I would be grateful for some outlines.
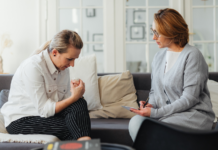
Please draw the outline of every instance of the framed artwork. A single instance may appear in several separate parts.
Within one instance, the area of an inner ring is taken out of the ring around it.
[[[152,24],[150,24],[149,32],[150,32],[150,37],[149,35],[150,40],[153,40],[153,33],[150,29],[151,27],[152,29]]]
[[[95,17],[96,13],[95,15],[95,9],[93,8],[87,8],[86,11],[86,16],[89,17]]]
[[[134,24],[145,24],[146,19],[145,16],[146,16],[145,13],[147,11],[143,10],[134,10],[133,13],[133,18]]]
[[[99,34],[93,34],[93,42],[102,42],[103,40],[103,34],[101,33],[97,33]],[[93,51],[100,52],[104,51],[103,50],[103,44],[96,44],[94,45],[93,46]]]
[[[130,39],[134,40],[139,39],[145,39],[145,33],[146,35],[145,31],[145,27],[143,26],[137,26],[133,25],[135,26],[130,26]]]
[[[150,35],[153,36],[153,33],[150,29],[149,32],[150,30]],[[152,28],[152,24],[150,24],[150,28]]]

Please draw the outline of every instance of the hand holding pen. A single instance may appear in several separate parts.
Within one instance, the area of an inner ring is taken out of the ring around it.
[[[150,117],[151,109],[153,106],[152,105],[148,103],[148,99],[145,101],[140,101],[140,106],[139,110],[134,109],[130,109],[130,111],[142,116],[146,117]]]
[[[153,108],[153,106],[152,105],[148,103],[149,98],[148,97],[146,101],[142,101],[138,102],[140,103],[140,106],[144,107],[142,108],[148,107]],[[140,108],[139,109],[140,111]]]

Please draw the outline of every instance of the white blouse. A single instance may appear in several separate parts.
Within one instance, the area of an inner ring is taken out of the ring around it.
[[[166,64],[165,73],[166,73],[172,68],[175,63],[181,52],[179,52],[167,51],[166,56]]]
[[[47,118],[55,115],[55,107],[57,102],[69,97],[71,95],[70,88],[70,83],[69,68],[59,72],[54,65],[50,58],[49,54],[47,50],[45,50],[38,54],[31,57],[27,59],[19,66],[12,79],[8,102],[3,105],[1,111],[4,117],[5,123],[5,128],[12,122],[23,117],[32,116],[38,116]]]

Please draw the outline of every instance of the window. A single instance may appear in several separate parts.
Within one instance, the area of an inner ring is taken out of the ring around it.
[[[150,30],[153,20],[153,16],[159,9],[170,8],[176,9],[185,19],[189,27],[190,33],[190,39],[189,44],[194,45],[200,49],[209,67],[209,71],[218,71],[218,0],[55,0],[44,0],[48,2],[48,10],[47,25],[44,25],[46,29],[44,33],[44,28],[40,30],[41,34],[47,33],[45,39],[50,40],[54,34],[63,29],[69,29],[77,31],[81,36],[84,42],[84,47],[81,55],[84,56],[91,54],[96,54],[98,72],[121,72],[129,69],[132,72],[151,72],[151,64],[156,53],[161,50],[152,39],[152,34]],[[40,41],[44,41],[42,37]]]
[[[150,72],[151,70],[151,64],[154,56],[156,52],[160,50],[155,42],[152,38],[152,33],[150,30],[151,26],[152,28],[153,19],[153,15],[160,9],[168,8],[170,4],[169,5],[169,0],[127,0],[125,5],[126,11],[126,35],[125,39],[126,61],[126,69],[131,71],[129,72]]]
[[[97,65],[98,71],[99,73],[104,72],[104,60],[103,35],[103,0],[58,0],[57,2],[58,16],[57,23],[58,27],[58,31],[64,30],[65,29],[69,29],[77,32],[81,37],[84,43],[84,46],[81,52],[81,56],[87,56],[85,55],[95,54],[97,59]]]
[[[190,44],[196,46],[202,53],[205,59],[208,66],[210,72],[218,71],[218,19],[218,0],[186,0],[185,3],[185,9],[186,11],[185,18],[189,26],[190,34]]]

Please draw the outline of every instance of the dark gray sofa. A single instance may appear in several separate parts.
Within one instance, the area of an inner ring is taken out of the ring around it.
[[[91,133],[91,137],[94,138],[100,138],[101,142],[114,143],[122,144],[132,146],[133,143],[131,139],[128,131],[128,127],[129,119],[91,119],[91,129],[92,129]],[[149,73],[133,73],[133,76],[135,87],[137,91],[137,101],[142,100],[146,100],[148,96],[150,90],[151,84],[151,78]],[[0,149],[3,150],[15,149],[18,150],[27,150],[32,148],[43,147],[43,145],[41,144],[18,143],[17,143],[0,143]],[[10,85],[11,81],[13,75],[0,75],[0,91],[3,89],[10,89]],[[213,80],[218,82],[218,72],[214,72],[209,74],[209,79]],[[100,76],[107,75],[109,74],[98,74]]]

